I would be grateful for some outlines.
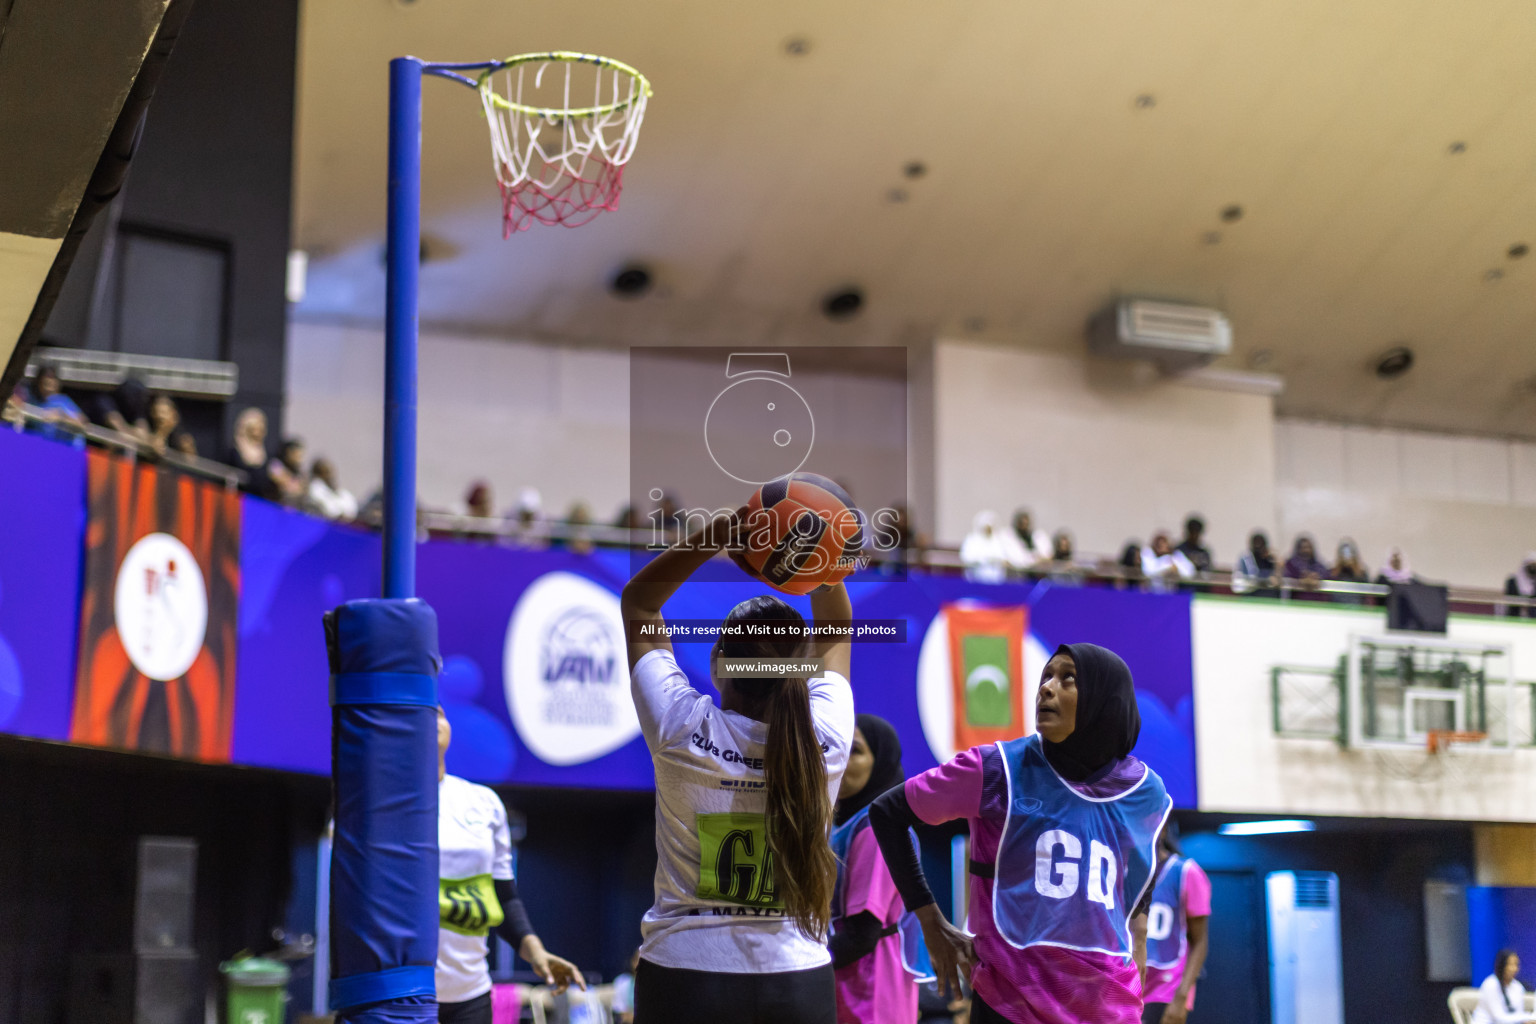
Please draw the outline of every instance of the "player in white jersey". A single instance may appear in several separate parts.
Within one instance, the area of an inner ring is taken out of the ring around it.
[[[635,1024],[835,1024],[834,975],[825,942],[837,869],[828,842],[831,812],[856,727],[848,677],[851,645],[845,640],[807,643],[801,615],[777,597],[756,597],[733,607],[714,646],[712,666],[720,707],[692,686],[675,661],[660,609],[684,581],[738,534],[740,517],[723,515],[647,564],[625,587],[623,599],[633,696],[655,768],[657,866],[654,905],[646,914],[635,991]],[[820,658],[820,670],[810,675],[733,675],[721,659],[803,659]],[[842,584],[811,595],[814,622],[849,621],[852,609]],[[798,632],[799,639],[763,639],[761,632]]]
[[[487,963],[488,935],[493,932],[506,940],[543,980],[563,991],[570,983],[586,988],[581,974],[573,963],[547,952],[531,925],[513,879],[510,836],[505,808],[495,791],[446,773],[445,755],[451,741],[451,725],[440,707],[438,713],[439,781],[440,932],[435,976],[440,1024],[492,1024],[491,980]]]

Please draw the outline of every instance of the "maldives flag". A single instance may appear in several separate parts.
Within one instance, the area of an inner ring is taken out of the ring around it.
[[[944,608],[949,636],[954,707],[955,750],[962,751],[970,747],[1022,736],[1026,730],[1022,655],[1027,626],[1027,609],[1021,606],[983,608],[951,605]]]

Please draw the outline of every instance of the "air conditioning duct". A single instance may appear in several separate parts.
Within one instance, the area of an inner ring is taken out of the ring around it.
[[[1119,301],[1103,310],[1090,321],[1088,333],[1091,352],[1113,358],[1151,360],[1166,372],[1194,369],[1230,353],[1232,345],[1231,323],[1222,312],[1201,307],[1137,299]]]

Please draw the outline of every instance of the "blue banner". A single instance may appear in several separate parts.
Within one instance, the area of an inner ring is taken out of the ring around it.
[[[443,667],[438,690],[454,731],[448,769],[467,778],[495,784],[648,790],[654,778],[630,697],[619,593],[631,570],[631,555],[623,550],[587,554],[435,539],[419,547],[418,590],[438,613]],[[1059,643],[1091,640],[1121,653],[1135,675],[1144,726],[1136,753],[1160,772],[1180,807],[1196,806],[1189,597],[1038,584],[989,585],[913,573],[904,581],[866,572],[849,585],[857,619],[904,621],[906,640],[855,644],[851,679],[859,709],[889,718],[902,737],[908,774],[929,769],[967,746],[1030,728],[1036,679]],[[235,763],[320,774],[330,771],[329,674],[320,616],[345,601],[379,594],[380,541],[377,535],[244,498],[232,754]],[[78,637],[86,475],[82,451],[33,437],[0,431],[0,455],[12,477],[28,486],[0,491],[0,731],[55,740],[69,737]],[[667,619],[719,621],[736,602],[766,591],[725,562],[707,564],[666,606]],[[710,694],[708,642],[675,643],[679,663],[701,690]],[[809,617],[809,599],[787,599]]]
[[[4,466],[7,485],[0,488],[0,732],[51,740],[65,740],[69,734],[75,670],[85,512],[85,451],[63,443],[4,429],[0,431],[0,465]]]
[[[246,498],[243,504],[243,564],[232,759],[237,763],[320,774],[330,774],[331,713],[328,701],[329,671],[321,616],[346,600],[377,597],[380,591],[381,546],[377,534],[280,508],[260,499]]]

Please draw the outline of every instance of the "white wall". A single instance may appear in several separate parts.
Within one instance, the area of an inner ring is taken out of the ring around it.
[[[1212,390],[1152,379],[1133,371],[1075,357],[941,340],[934,351],[934,457],[938,539],[958,542],[980,508],[1008,516],[1020,505],[1032,508],[1036,526],[1051,531],[1065,525],[1074,532],[1080,553],[1116,554],[1129,538],[1146,541],[1158,527],[1178,532],[1187,513],[1201,511],[1208,524],[1207,540],[1219,563],[1230,564],[1246,544],[1249,530],[1274,526],[1273,399],[1263,395]]]
[[[1299,531],[1312,532],[1329,559],[1340,536],[1353,536],[1373,573],[1392,544],[1402,545],[1416,571],[1426,578],[1473,586],[1502,587],[1505,577],[1516,570],[1525,551],[1536,547],[1536,444],[1281,419],[1275,427],[1279,534],[1274,543],[1288,552],[1292,537]]]
[[[1384,611],[1204,596],[1193,603],[1192,622],[1199,809],[1255,813],[1407,817],[1483,821],[1536,822],[1536,750],[1463,749],[1433,756],[1419,749],[1373,750],[1342,749],[1333,740],[1284,738],[1274,735],[1271,719],[1271,669],[1278,665],[1332,668],[1348,648],[1351,635],[1384,635]],[[1449,638],[1510,647],[1511,672],[1518,681],[1536,679],[1536,621],[1454,617],[1449,627]]]
[[[546,514],[561,516],[575,500],[587,502],[596,521],[609,522],[627,501],[648,508],[647,490],[659,485],[690,507],[732,507],[747,499],[750,488],[724,476],[709,458],[702,429],[710,401],[724,384],[724,365],[692,358],[668,359],[662,374],[667,386],[646,390],[640,410],[653,429],[637,443],[662,451],[663,476],[636,482],[637,494],[630,496],[631,367],[628,349],[578,348],[425,332],[419,342],[418,448],[419,497],[426,508],[459,510],[470,482],[483,478],[492,484],[499,507],[511,508],[523,486],[539,489]],[[311,454],[331,457],[344,484],[363,498],[380,484],[382,450],[383,337],[377,329],[294,322],[289,327],[286,424],[291,433],[305,439]],[[815,369],[796,373],[795,386],[816,411],[817,448],[805,468],[842,480],[867,507],[903,501],[906,489],[907,391],[900,379]],[[653,469],[641,458],[637,475]]]
[[[625,501],[628,484],[628,357],[624,351],[573,349],[485,338],[422,333],[419,350],[419,494],[426,507],[457,510],[470,483],[479,477],[491,482],[499,506],[510,507],[524,485],[540,489],[546,511],[560,515],[576,500],[587,501],[598,521],[609,521]],[[305,439],[312,455],[326,454],[336,464],[342,483],[363,498],[380,484],[382,454],[383,339],[378,329],[294,322],[289,325],[286,422],[289,432]]]

